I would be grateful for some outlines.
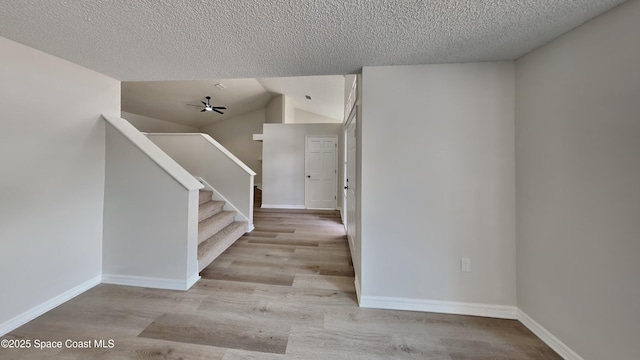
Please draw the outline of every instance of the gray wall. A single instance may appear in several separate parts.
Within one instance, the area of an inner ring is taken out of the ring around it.
[[[265,107],[261,109],[242,115],[215,123],[202,128],[201,131],[210,135],[256,173],[254,183],[262,183],[262,164],[259,160],[262,156],[262,143],[253,140],[253,134],[262,134],[262,126],[265,121]]]
[[[284,123],[284,95],[279,94],[273,97],[265,107],[265,123]]]
[[[517,195],[517,292],[519,308],[585,359],[636,359],[640,353],[640,263],[637,258],[640,251],[640,1],[631,1],[553,41],[517,61],[516,183]]]
[[[363,73],[361,139],[361,191],[362,300],[367,302],[378,301],[393,305],[403,301],[420,306],[434,300],[458,303],[473,303],[504,306],[505,310],[515,316],[516,293],[515,288],[514,64],[510,62],[492,63],[382,67],[364,67]],[[472,273],[460,272],[461,257],[471,258]]]
[[[307,111],[296,108],[294,108],[294,116],[293,123],[302,124],[325,123],[343,123],[343,120],[334,119],[321,115]]]
[[[0,106],[2,110],[0,138],[0,236],[0,288],[3,294],[0,309],[0,326],[9,320],[29,310],[36,310],[41,305],[61,294],[76,290],[80,291],[100,281],[102,258],[102,227],[105,156],[105,126],[100,113],[120,115],[120,82],[95,72],[0,37]]]
[[[264,140],[263,145],[263,176],[262,181],[263,187],[262,202],[264,207],[274,206],[283,207],[295,207],[304,208],[305,204],[305,141],[307,135],[336,135],[340,136],[342,124],[264,124],[263,129]],[[342,183],[338,180],[338,184]]]
[[[150,117],[122,111],[120,116],[128,121],[141,132],[154,133],[199,133],[200,129],[193,127],[153,118]]]

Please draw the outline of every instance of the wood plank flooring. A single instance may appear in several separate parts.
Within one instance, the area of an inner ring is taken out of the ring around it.
[[[561,359],[554,352],[517,321],[428,313],[366,309],[357,306],[354,284],[354,274],[344,230],[337,212],[256,209],[254,215],[256,230],[244,236],[201,273],[202,279],[189,291],[181,292],[108,285],[100,285],[6,335],[3,339],[46,340],[77,340],[114,339],[114,348],[21,350],[0,349],[0,359],[325,359],[431,359],[454,360],[477,359]]]

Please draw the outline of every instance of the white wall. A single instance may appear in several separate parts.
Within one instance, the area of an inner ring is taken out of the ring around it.
[[[636,359],[640,353],[640,263],[637,258],[640,253],[640,23],[640,1],[630,1],[533,52],[517,61],[516,183],[517,187],[517,292],[519,308],[584,359]]]
[[[137,146],[109,123],[106,130],[106,147],[103,258],[103,274],[107,283],[186,290],[198,279],[197,257],[198,189],[203,186],[142,135],[138,133],[138,142],[143,141],[174,168],[178,168],[181,178],[186,180],[184,185],[173,177]]]
[[[357,82],[356,121],[357,121],[356,128],[356,189],[355,193],[356,199],[356,230],[355,228],[356,235],[354,241],[356,250],[354,256],[358,259],[356,264],[354,262],[354,270],[356,278],[356,291],[362,295],[360,278],[362,278],[362,189],[362,165],[361,167],[362,159],[362,104],[363,82],[362,74],[357,75],[357,76]],[[360,303],[360,298],[358,300]]]
[[[120,81],[0,37],[0,106],[2,110],[0,138],[0,162],[2,169],[0,179],[0,266],[2,297],[0,301],[0,335],[30,318],[19,315],[33,309],[32,317],[58,303],[54,301],[46,303],[55,296],[80,292],[100,281],[102,254],[102,225],[105,152],[105,129],[100,113],[120,114]]]
[[[262,184],[263,188],[262,199],[263,207],[305,208],[305,141],[307,135],[340,135],[341,129],[341,124],[264,124],[263,129],[264,138],[263,143],[263,171]]]
[[[123,111],[121,113],[121,117],[127,120],[141,132],[156,133],[196,133],[200,132],[198,128],[149,117]]]
[[[251,231],[253,227],[253,201],[255,173],[228,150],[210,136],[206,134],[148,134],[148,138],[187,171],[194,176],[201,178],[214,189],[214,200],[226,200],[225,210],[237,210],[235,221],[248,221],[247,231]]]
[[[362,303],[397,307],[401,301],[416,309],[427,310],[431,301],[446,301],[454,307],[463,303],[498,305],[499,312],[505,316],[515,316],[516,295],[515,280],[514,99],[514,66],[512,62],[388,67],[364,67],[363,74],[361,139],[361,193]],[[472,273],[460,273],[460,260],[463,256],[471,259]],[[475,313],[486,314],[481,307],[477,307]]]
[[[296,108],[294,108],[294,116],[293,123],[302,124],[325,123],[341,123],[344,121],[340,120],[334,119],[317,114]]]
[[[253,140],[253,134],[262,134],[262,126],[265,121],[265,107],[261,109],[239,116],[218,122],[201,129],[203,132],[207,133],[232,153],[253,170],[256,174],[254,179],[255,183],[262,183],[262,164],[259,160],[262,156],[262,143]]]

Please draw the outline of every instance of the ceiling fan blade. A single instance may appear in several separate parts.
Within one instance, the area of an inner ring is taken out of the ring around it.
[[[225,107],[214,107],[216,106],[212,107],[212,109],[217,109],[224,110],[228,109]]]
[[[203,109],[202,111],[201,109],[201,112],[205,112],[206,110],[207,109]]]
[[[224,113],[220,111],[215,108],[212,108],[212,111],[214,111],[220,114],[224,115]]]
[[[201,101],[204,106],[208,106],[206,105],[208,104],[203,101]]]

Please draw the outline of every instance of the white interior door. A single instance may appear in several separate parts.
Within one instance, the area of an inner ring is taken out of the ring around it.
[[[311,209],[336,209],[337,203],[337,136],[306,136],[306,157],[305,168],[306,172],[305,199],[305,207]]]
[[[344,195],[346,208],[345,225],[348,239],[352,250],[356,233],[356,223],[355,219],[356,207],[356,160],[356,127],[357,123],[356,118],[356,111],[353,111],[351,117],[348,122],[345,134],[346,146],[346,165],[344,191]]]

